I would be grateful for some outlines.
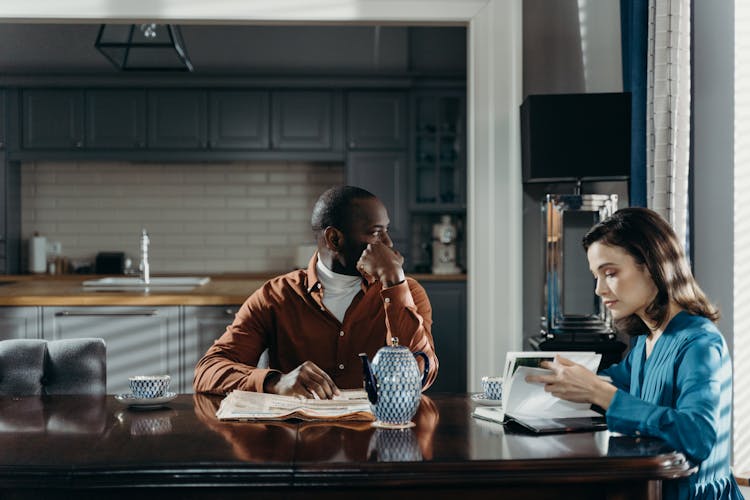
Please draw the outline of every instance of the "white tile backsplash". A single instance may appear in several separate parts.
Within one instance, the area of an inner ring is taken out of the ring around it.
[[[124,251],[138,265],[140,228],[147,227],[151,240],[151,273],[277,272],[292,269],[296,246],[313,241],[309,226],[310,210],[317,197],[330,186],[343,183],[345,179],[343,163],[257,162],[162,164],[154,163],[41,161],[24,163],[22,167],[22,236],[26,241],[37,231],[51,241],[61,241],[64,256],[76,261],[92,261],[98,251]]]

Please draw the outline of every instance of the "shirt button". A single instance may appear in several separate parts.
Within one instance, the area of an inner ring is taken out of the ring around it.
[[[340,331],[339,334],[342,338],[345,334],[344,331]]]
[[[338,367],[341,370],[345,369],[344,368],[344,364],[339,364]]]
[[[385,303],[390,303],[390,298],[386,297],[384,300]]]

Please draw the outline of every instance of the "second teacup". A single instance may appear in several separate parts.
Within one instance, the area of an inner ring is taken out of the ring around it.
[[[481,380],[484,393],[486,399],[493,400],[498,400],[498,401],[502,399],[502,393],[503,377],[485,376]]]
[[[170,380],[170,375],[159,375],[145,376],[144,375],[131,377],[129,379],[129,384],[132,394],[138,398],[154,398],[161,397],[168,391]]]

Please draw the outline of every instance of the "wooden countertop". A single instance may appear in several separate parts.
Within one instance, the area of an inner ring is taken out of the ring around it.
[[[10,275],[0,277],[0,306],[153,306],[192,305],[196,306],[241,304],[267,280],[282,273],[274,274],[232,274],[212,275],[209,283],[186,292],[154,290],[148,292],[140,291],[93,291],[83,288],[82,281],[96,279],[103,276],[89,275],[37,276],[31,275]],[[416,274],[410,276],[421,282],[434,281],[465,281],[466,275],[438,275]]]

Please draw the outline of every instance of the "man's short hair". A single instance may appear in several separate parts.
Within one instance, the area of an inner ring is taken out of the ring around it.
[[[312,210],[311,223],[313,231],[322,231],[331,226],[341,230],[345,229],[349,221],[349,217],[351,210],[352,202],[356,200],[376,198],[376,196],[367,190],[353,186],[337,186],[331,188],[326,191],[319,197]]]

